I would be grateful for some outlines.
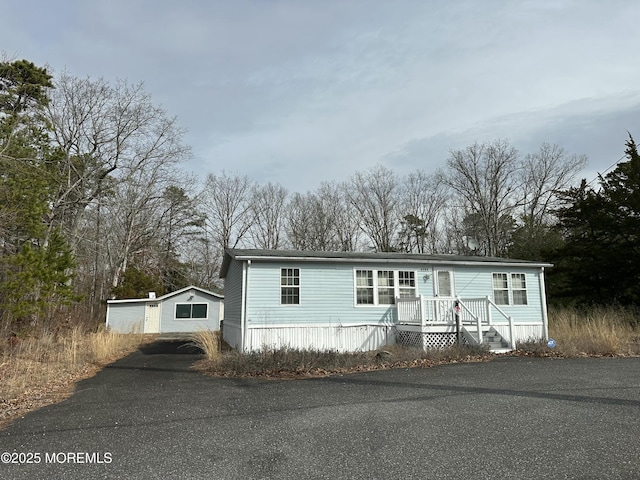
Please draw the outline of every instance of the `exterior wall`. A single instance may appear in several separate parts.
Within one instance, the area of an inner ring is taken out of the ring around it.
[[[510,282],[511,273],[525,273],[527,295],[527,305],[501,305],[500,309],[513,318],[514,322],[521,323],[541,322],[544,316],[542,298],[540,288],[540,277],[543,273],[540,268],[534,268],[494,267],[479,267],[472,266],[463,268],[458,267],[454,272],[456,294],[463,298],[480,298],[488,296],[494,301],[492,278],[492,273],[507,273]],[[501,318],[499,313],[493,312],[494,319]]]
[[[224,326],[235,324],[239,329],[241,322],[242,300],[242,262],[233,260],[230,266],[225,281],[225,289]]]
[[[247,350],[277,349],[286,348],[306,350],[350,352],[375,350],[394,343],[396,339],[396,332],[393,326],[383,325],[336,326],[303,326],[255,327],[247,328],[247,335],[246,346]]]
[[[145,309],[146,301],[123,303],[116,303],[108,304],[107,309],[107,317],[106,324],[109,329],[119,333],[142,333],[144,327]]]
[[[220,330],[221,308],[221,299],[207,295],[197,290],[193,290],[193,298],[189,290],[180,294],[167,298],[162,301],[162,306],[160,322],[160,332],[196,332],[200,330]],[[206,319],[190,319],[176,318],[176,304],[188,304],[190,303],[204,303],[208,304]]]
[[[298,262],[286,259],[281,262],[254,260],[246,265],[246,326],[242,322],[242,262],[232,259],[225,280],[225,308],[224,339],[233,347],[242,349],[243,328],[245,350],[259,350],[265,348],[292,348],[345,351],[373,350],[395,341],[397,317],[395,305],[355,305],[355,270],[405,270],[415,272],[416,294],[431,298],[435,295],[436,271],[448,271],[453,273],[453,293],[464,298],[493,298],[492,273],[500,273],[514,273],[525,273],[528,305],[507,305],[499,307],[518,324],[514,329],[514,337],[519,341],[545,337],[544,321],[545,315],[540,289],[540,276],[542,272],[539,267],[505,267],[485,265],[417,265],[413,263],[357,262]],[[296,305],[280,305],[280,268],[300,268],[300,303]],[[506,321],[496,310],[492,315],[496,322]]]
[[[227,320],[225,318],[224,322],[222,332],[223,330],[223,340],[230,346],[235,349],[242,351],[242,339],[241,328],[238,324],[232,323],[227,324]]]
[[[455,294],[465,298],[493,298],[492,273],[517,273],[525,273],[528,305],[505,305],[500,307],[505,313],[521,323],[541,322],[543,318],[543,308],[540,289],[540,268],[466,267],[426,266],[421,268],[411,264],[404,265],[358,264],[337,264],[309,263],[305,264],[287,263],[253,263],[249,268],[248,280],[247,313],[247,325],[284,325],[301,322],[316,325],[392,324],[397,322],[396,309],[394,305],[371,306],[355,305],[354,269],[373,270],[406,270],[415,271],[417,294],[433,298],[435,270],[447,270],[453,272]],[[280,268],[300,268],[300,305],[280,305]],[[495,318],[501,317],[499,313],[494,312]]]
[[[249,269],[248,278],[247,313],[247,325],[289,325],[302,323],[319,326],[342,326],[367,324],[386,325],[396,323],[396,308],[392,305],[355,305],[354,268],[352,264],[296,263],[261,263],[253,262]],[[300,305],[280,305],[280,268],[300,268]],[[376,269],[375,263],[358,265],[357,269]]]
[[[542,339],[546,339],[545,332],[542,324],[527,324],[529,325],[515,324],[515,318],[514,321],[514,337],[516,343],[520,342],[537,341]],[[509,338],[509,329],[508,325],[493,326],[503,338]]]
[[[119,333],[144,333],[145,309],[147,303],[158,303],[160,310],[160,324],[159,329],[160,333],[173,332],[196,332],[201,329],[210,330],[219,330],[223,309],[223,300],[194,289],[192,298],[190,290],[166,298],[150,299],[139,299],[141,300],[108,303],[106,324],[109,329]],[[176,304],[188,304],[190,303],[207,303],[207,318],[201,319],[190,319],[176,318]]]

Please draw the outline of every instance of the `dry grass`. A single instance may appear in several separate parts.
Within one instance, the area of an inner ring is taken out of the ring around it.
[[[9,342],[4,341],[0,346],[0,426],[9,418],[28,410],[56,401],[69,395],[75,382],[92,375],[104,365],[136,349],[143,341],[143,336],[138,334],[119,334],[108,331],[102,328],[97,331],[86,331],[79,325],[60,333],[54,333],[45,330],[20,340],[13,336]]]
[[[420,349],[408,348],[397,345],[390,345],[384,350],[369,352],[341,353],[334,351],[322,351],[291,349],[266,350],[242,354],[234,350],[220,352],[216,359],[206,359],[196,363],[196,369],[204,373],[216,376],[275,378],[292,378],[326,376],[326,375],[395,368],[426,367],[446,363],[481,361],[488,360],[491,355],[486,348],[474,347],[452,347],[447,349],[424,351]]]
[[[636,355],[640,354],[639,330],[640,314],[636,309],[620,307],[595,307],[588,309],[563,308],[549,309],[549,337],[555,340],[556,346],[552,349],[541,343],[530,343],[519,345],[519,349],[524,353],[539,355],[549,355],[570,357],[583,356],[617,356]]]
[[[206,360],[215,361],[220,357],[222,344],[219,331],[206,330],[202,329],[196,333],[192,334],[190,338],[192,344],[202,350],[205,356]]]

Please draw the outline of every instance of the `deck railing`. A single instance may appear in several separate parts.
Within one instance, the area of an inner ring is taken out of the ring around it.
[[[512,348],[515,348],[515,342],[513,318],[506,313],[489,297],[478,298],[440,297],[427,298],[421,295],[415,298],[400,298],[396,299],[398,322],[403,324],[427,326],[438,325],[456,325],[456,314],[459,315],[461,325],[474,339],[478,344],[482,343],[483,333],[493,326],[508,326],[508,340]],[[498,320],[494,319],[494,314],[497,314]]]

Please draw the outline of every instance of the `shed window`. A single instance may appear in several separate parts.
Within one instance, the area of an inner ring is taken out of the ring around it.
[[[527,305],[526,276],[522,273],[512,273],[511,276],[512,285],[513,305]]]
[[[208,304],[204,303],[190,303],[188,304],[176,304],[175,318],[180,319],[207,319]]]
[[[300,270],[297,268],[281,268],[281,304],[286,305],[296,305],[300,303]]]
[[[508,278],[507,273],[493,273],[493,290],[494,300],[497,305],[509,305],[509,301]]]

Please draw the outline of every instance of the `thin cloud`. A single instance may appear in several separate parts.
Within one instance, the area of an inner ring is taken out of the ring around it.
[[[535,148],[545,141],[559,144],[572,153],[588,154],[590,161],[586,175],[607,168],[623,149],[627,130],[633,132],[639,118],[640,67],[633,60],[640,36],[634,22],[640,15],[640,4],[632,1],[566,0],[492,1],[297,1],[291,0],[187,1],[115,0],[108,2],[69,1],[59,5],[44,0],[0,1],[0,43],[7,53],[80,76],[128,79],[132,83],[143,81],[155,100],[189,130],[186,138],[196,155],[184,168],[204,173],[233,170],[260,180],[280,182],[291,190],[314,189],[322,180],[338,180],[379,163],[408,172],[414,169],[435,170],[444,164],[449,150],[478,141],[508,138],[523,152]]]

